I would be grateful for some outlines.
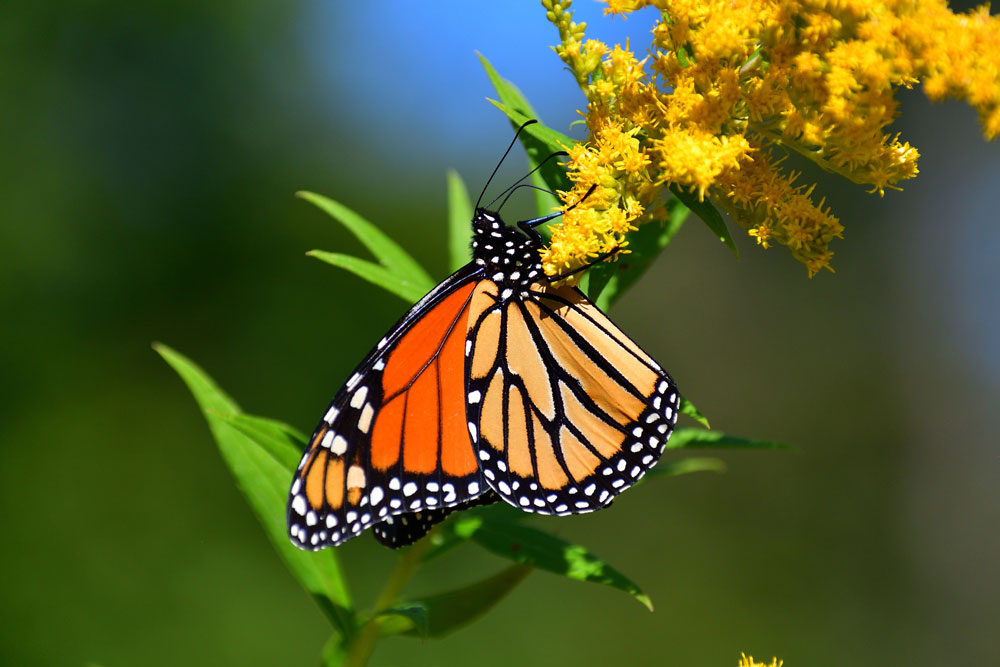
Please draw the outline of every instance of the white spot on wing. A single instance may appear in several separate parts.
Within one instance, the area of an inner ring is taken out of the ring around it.
[[[328,424],[332,425],[334,419],[335,419],[339,412],[338,408],[334,406],[331,406],[324,417],[324,421]]]
[[[362,410],[358,423],[359,430],[364,433],[368,433],[374,413],[371,403],[365,403],[364,407]]]
[[[364,386],[357,390],[352,397],[350,403],[351,407],[357,408],[361,408],[367,396],[368,387]]]

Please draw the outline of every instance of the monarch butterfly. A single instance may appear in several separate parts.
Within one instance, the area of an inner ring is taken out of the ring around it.
[[[393,548],[412,543],[454,511],[501,500],[528,512],[553,515],[577,514],[601,509],[642,477],[658,460],[677,418],[680,397],[672,378],[578,290],[546,277],[540,263],[541,237],[535,228],[560,213],[507,226],[496,212],[480,207],[481,195],[472,220],[472,261],[436,286],[404,315],[365,358],[336,395],[313,434],[292,481],[286,513],[290,540],[307,551],[340,545],[372,526],[377,540]]]

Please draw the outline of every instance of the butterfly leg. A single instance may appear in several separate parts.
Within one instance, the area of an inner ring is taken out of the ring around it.
[[[557,282],[588,269],[595,265],[600,263],[618,253],[622,249],[617,246],[609,251],[600,254],[592,261],[568,272],[549,277],[549,282]]]
[[[544,242],[536,228],[549,221],[558,217],[571,210],[584,201],[590,196],[596,188],[596,183],[590,187],[590,189],[579,200],[567,208],[566,211],[561,211],[537,218],[518,222],[517,226],[528,235],[537,243],[540,245]]]
[[[543,244],[543,240],[536,228],[541,225],[564,214],[560,211],[552,214],[530,220],[520,221],[516,225],[535,241],[539,246]]]

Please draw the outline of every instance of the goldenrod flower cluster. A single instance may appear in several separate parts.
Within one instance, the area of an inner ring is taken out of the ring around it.
[[[585,24],[573,23],[569,0],[541,0],[550,21],[559,29],[561,43],[554,49],[571,70],[587,99],[588,141],[572,149],[568,170],[575,186],[563,199],[573,203],[596,184],[596,191],[557,226],[543,258],[546,272],[553,276],[588,263],[593,257],[623,245],[624,233],[655,216],[671,185],[708,198],[732,216],[763,248],[775,244],[786,246],[812,275],[831,264],[830,241],[842,236],[843,226],[822,201],[815,202],[812,185],[797,182],[800,175],[782,167],[789,150],[878,194],[917,174],[918,150],[885,131],[897,114],[896,89],[921,83],[929,98],[963,98],[977,110],[988,140],[1000,135],[1000,21],[984,7],[966,14],[952,14],[944,0],[607,0],[606,13],[624,15],[648,6],[660,11],[647,54],[640,60],[630,49],[585,38]]]
[[[741,658],[737,667],[782,667],[783,661],[773,658],[771,662],[767,664],[760,662],[756,662],[752,656],[748,656],[741,652]]]

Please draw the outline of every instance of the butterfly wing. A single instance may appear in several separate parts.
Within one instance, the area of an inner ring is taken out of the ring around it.
[[[471,302],[479,274],[470,266],[452,275],[414,306],[372,351],[336,395],[313,434],[292,483],[287,506],[287,521],[291,540],[298,547],[313,550],[345,542],[371,526],[395,515],[457,506],[477,497],[486,490],[475,457],[465,419],[464,348]]]
[[[526,511],[559,515],[589,512],[606,506],[644,475],[658,460],[677,418],[679,395],[671,377],[575,288],[534,285],[524,298],[498,301],[496,285],[484,279],[477,287],[471,303],[477,318],[470,322],[469,340],[467,413],[480,464],[488,485],[507,502]]]

